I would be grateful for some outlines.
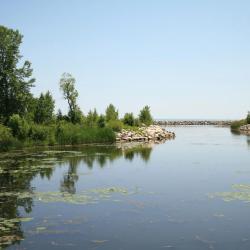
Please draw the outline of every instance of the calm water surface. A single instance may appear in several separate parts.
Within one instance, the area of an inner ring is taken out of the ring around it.
[[[106,249],[110,250],[125,249],[181,249],[185,250],[212,249],[224,249],[231,250],[250,249],[250,202],[250,174],[250,137],[232,134],[228,128],[204,127],[177,127],[168,129],[176,132],[177,138],[162,144],[119,149],[112,146],[88,147],[58,150],[44,150],[33,152],[23,152],[0,155],[0,248],[15,249]],[[234,184],[242,184],[241,189],[235,190]]]

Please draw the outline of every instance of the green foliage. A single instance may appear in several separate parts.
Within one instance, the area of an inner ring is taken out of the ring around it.
[[[20,140],[25,140],[28,136],[29,130],[29,126],[27,122],[24,118],[22,118],[17,114],[13,114],[10,118],[8,124],[9,127],[11,128],[13,136],[18,138]]]
[[[78,93],[76,89],[75,88],[75,79],[72,75],[68,73],[64,73],[61,78],[60,81],[60,88],[63,93],[63,96],[65,100],[67,100],[69,107],[69,117],[71,122],[74,123],[78,123],[81,121],[82,115],[82,114],[79,107],[78,106],[76,100],[77,102]]]
[[[134,121],[134,126],[139,127],[141,124],[139,118],[135,118]]]
[[[34,117],[34,121],[37,123],[51,123],[51,122],[53,119],[53,114],[55,105],[55,101],[54,101],[52,96],[49,91],[44,94],[42,92],[38,100],[37,101]]]
[[[105,114],[106,112],[106,121],[108,122],[112,120],[118,120],[118,116],[119,116],[118,110],[116,110],[115,106],[112,104],[110,104],[107,108]]]
[[[58,121],[62,121],[64,118],[62,113],[60,109],[59,109],[56,115],[56,120]]]
[[[74,145],[88,143],[97,143],[114,142],[115,140],[115,135],[113,131],[109,128],[92,128],[84,127],[81,125],[63,122],[58,125],[56,132],[56,136],[57,142],[61,145]]]
[[[68,116],[66,120],[68,120],[74,124],[81,123],[82,123],[84,118],[83,115],[83,114],[78,106],[73,110],[70,110],[68,114]]]
[[[29,133],[29,137],[35,144],[54,145],[56,144],[55,133],[55,127],[53,126],[47,126],[43,125],[33,124],[30,129]]]
[[[237,130],[241,127],[240,126],[246,125],[247,124],[246,119],[241,120],[232,122],[231,127],[232,130]]]
[[[11,132],[11,129],[5,126],[0,124],[0,151],[4,151],[9,149],[10,148],[11,148],[15,140],[14,139]]]
[[[108,127],[112,129],[112,130],[116,132],[120,132],[121,131],[123,127],[123,123],[119,120],[110,120],[107,125]]]
[[[123,120],[123,122],[125,125],[134,126],[135,124],[135,119],[133,113],[125,113]]]
[[[96,127],[97,125],[98,119],[98,115],[96,109],[94,109],[93,113],[91,110],[89,111],[87,116],[86,119],[86,125],[89,127]]]
[[[153,123],[153,119],[151,115],[150,108],[149,106],[145,106],[140,112],[139,117],[140,122],[148,126],[152,124]]]
[[[249,111],[246,119],[247,124],[250,124],[250,113]]]
[[[105,117],[102,115],[100,115],[97,122],[97,126],[100,128],[104,128],[106,126],[105,121]]]
[[[10,116],[14,114],[24,115],[27,111],[29,100],[32,96],[30,92],[30,88],[32,87],[35,80],[30,78],[32,74],[31,64],[29,61],[25,61],[21,67],[18,67],[21,56],[20,53],[19,48],[22,41],[22,35],[16,30],[9,29],[3,26],[0,26],[0,118],[4,123],[8,122]]]

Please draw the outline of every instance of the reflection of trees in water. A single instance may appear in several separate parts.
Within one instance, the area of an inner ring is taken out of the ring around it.
[[[9,192],[13,193],[18,192],[32,192],[32,188],[30,185],[31,181],[37,173],[33,172],[28,174],[26,171],[22,171],[22,169],[25,165],[25,169],[29,168],[32,164],[31,162],[19,161],[11,161],[1,164],[1,170],[6,172],[0,174],[0,217],[4,219],[12,219],[20,217],[20,214],[18,210],[19,207],[22,207],[26,213],[30,213],[32,210],[33,200],[29,197],[19,199],[18,195],[9,195],[5,193]],[[9,232],[0,231],[0,235],[1,243],[7,242],[9,244],[13,244],[19,242],[23,237],[23,233],[21,227],[21,222],[16,222]],[[16,174],[13,170],[18,170],[16,169],[21,169]],[[12,170],[12,172],[11,171],[7,172],[8,170]]]
[[[138,146],[134,148],[130,148],[126,150],[124,150],[124,155],[125,159],[129,159],[131,161],[133,160],[135,156],[140,156],[142,160],[145,160],[143,161],[147,162],[149,161],[152,150],[152,147]]]
[[[250,136],[247,136],[247,142],[249,149],[250,147]]]
[[[89,169],[92,169],[94,165],[98,165],[103,168],[108,162],[112,162],[117,159],[124,156],[125,159],[132,161],[135,156],[140,156],[143,160],[147,162],[149,160],[152,149],[152,146],[138,145],[134,147],[123,148],[119,148],[112,146],[106,146],[93,147],[95,146],[85,148],[82,150],[83,154],[76,155],[73,157],[68,157],[68,159],[66,155],[64,160],[61,156],[62,164],[68,163],[69,166],[67,171],[64,175],[61,181],[61,185],[60,190],[63,192],[67,192],[73,194],[77,191],[75,187],[77,182],[79,178],[77,171],[78,167],[83,164],[86,164]]]
[[[243,132],[237,131],[235,131],[231,130],[232,134],[236,136],[245,136],[246,137],[246,141],[249,148],[250,148],[250,133],[249,132],[245,132],[241,131]]]
[[[60,190],[63,192],[67,192],[73,194],[76,192],[76,184],[79,178],[78,175],[78,167],[84,164],[90,169],[91,169],[96,165],[102,168],[110,162],[122,157],[131,161],[136,157],[141,157],[141,160],[148,161],[153,147],[138,145],[134,147],[127,147],[101,146],[97,147],[91,146],[78,149],[73,153],[61,151],[50,151],[49,153],[41,152],[36,152],[20,153],[0,155],[0,218],[9,219],[19,218],[20,216],[19,209],[22,208],[26,213],[30,213],[32,211],[33,203],[33,197],[19,197],[17,193],[32,193],[31,181],[36,177],[51,179],[54,170],[53,166],[57,164],[60,166],[68,165],[67,172],[64,174],[60,184]],[[9,241],[9,245],[17,243],[24,237],[21,225],[21,222],[16,222],[9,232],[0,232],[0,243],[4,239]],[[7,192],[11,192],[17,195],[8,195]]]

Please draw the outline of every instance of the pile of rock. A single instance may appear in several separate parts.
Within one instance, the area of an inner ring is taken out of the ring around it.
[[[218,126],[229,126],[233,123],[232,122],[231,120],[217,120],[219,121],[211,120],[176,120],[178,121],[170,120],[161,120],[153,122],[157,125],[168,126],[205,126],[209,125]]]
[[[116,141],[126,142],[139,141],[161,141],[174,138],[175,136],[176,135],[172,132],[167,131],[163,128],[161,126],[155,125],[150,125],[152,126],[145,127],[141,127],[136,130],[130,130],[122,129],[122,131],[116,134]]]
[[[250,133],[250,124],[246,124],[248,125],[244,125],[239,128],[240,131]]]

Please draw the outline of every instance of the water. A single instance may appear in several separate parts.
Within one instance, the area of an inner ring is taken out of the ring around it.
[[[69,148],[52,152],[43,150],[4,154],[0,155],[0,244],[8,249],[119,249],[181,249],[185,250],[212,249],[224,249],[231,250],[250,249],[250,202],[250,188],[242,185],[237,191],[232,184],[250,184],[250,137],[232,134],[228,128],[204,127],[176,127],[167,129],[176,132],[177,138],[162,144],[119,149],[112,146],[101,146],[77,148]]]

